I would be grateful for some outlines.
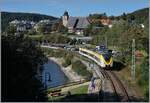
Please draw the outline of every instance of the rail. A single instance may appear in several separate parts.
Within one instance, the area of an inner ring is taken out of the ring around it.
[[[112,88],[117,97],[118,100],[119,98],[119,94],[117,86],[118,85],[123,95],[123,98],[119,100],[122,101],[130,101],[130,99],[126,90],[119,78],[114,74],[115,73],[111,71],[107,71],[103,69],[102,69],[100,63],[98,63],[98,61],[92,57],[86,54],[79,51],[79,55],[80,54],[88,58],[89,59],[93,60],[95,62],[100,66],[99,69],[101,69],[101,74],[103,75],[99,78],[103,77],[109,79],[112,85]],[[96,72],[99,76],[100,73],[96,71]]]
[[[102,69],[100,64],[97,60],[90,56],[86,54],[79,51],[79,54],[86,57],[91,60],[98,64],[100,66],[99,69],[101,69],[101,73],[103,75],[100,75],[100,74],[96,69],[96,72],[100,78],[105,78],[109,79],[112,85],[113,90],[115,94],[119,97],[118,89],[119,89],[120,88],[122,92],[123,96],[124,95],[122,100],[120,101],[127,101],[125,102],[130,101],[130,99],[126,90],[119,78],[111,71],[107,71],[103,69]],[[65,87],[70,86],[72,85],[68,85],[64,86],[59,86],[61,87]],[[57,49],[56,48],[54,48],[49,47],[49,48],[53,49]],[[117,86],[118,84],[119,88],[117,88],[116,84]],[[76,82],[75,85],[73,82],[72,86],[74,84],[75,86]],[[58,47],[57,50],[58,49],[59,49]]]

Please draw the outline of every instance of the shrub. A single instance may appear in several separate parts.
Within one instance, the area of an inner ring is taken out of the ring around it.
[[[42,50],[43,50],[45,54],[49,55],[51,57],[59,57],[57,58],[65,57],[65,56],[67,53],[65,51],[61,50],[55,50],[47,48],[44,48],[43,46]]]
[[[74,61],[72,64],[72,69],[79,75],[83,76],[86,80],[90,80],[92,76],[92,73],[87,70],[86,67],[81,61],[77,60],[78,61]]]
[[[138,82],[140,86],[144,89],[144,93],[145,99],[147,102],[149,99],[149,67],[148,58],[144,58],[142,63],[141,66],[141,77]]]
[[[63,64],[61,64],[65,67],[69,66],[70,64],[71,66],[71,61],[73,57],[74,56],[70,54],[66,54],[68,55],[64,57],[65,60]]]

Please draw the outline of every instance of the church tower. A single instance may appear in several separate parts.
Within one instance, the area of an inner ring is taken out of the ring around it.
[[[65,11],[62,17],[63,24],[66,28],[68,22],[69,16],[68,12],[66,11]]]

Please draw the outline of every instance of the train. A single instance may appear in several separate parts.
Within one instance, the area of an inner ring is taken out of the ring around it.
[[[108,69],[112,68],[113,64],[113,60],[112,55],[109,51],[105,50],[99,51],[101,50],[97,51],[99,50],[96,51],[95,49],[95,51],[83,48],[79,48],[79,52],[80,54],[89,58],[96,62],[99,66],[105,69],[106,69],[110,68]]]

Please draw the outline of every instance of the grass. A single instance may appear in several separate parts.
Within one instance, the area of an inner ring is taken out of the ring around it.
[[[65,95],[61,95],[63,96],[50,97],[48,97],[48,101],[59,101],[61,99],[65,98]]]
[[[41,34],[37,34],[39,35],[27,35],[31,38],[40,38],[44,35]]]
[[[71,94],[86,94],[88,89],[88,85],[83,85],[85,86],[81,86],[77,88],[71,90]]]
[[[69,92],[71,92],[71,95],[80,94],[87,94],[88,86],[89,85],[84,85],[73,89]],[[55,102],[59,101],[64,98],[66,97],[66,93],[65,93],[60,96],[52,97],[48,97],[48,101],[55,101]]]
[[[141,63],[140,61],[140,63],[136,63],[136,70],[135,77],[136,75],[135,80],[136,81],[132,81],[131,74],[131,65],[130,64],[126,66],[122,69],[119,71],[118,72],[119,75],[117,76],[120,76],[121,79],[125,81],[126,81],[126,84],[127,82],[129,86],[135,88],[137,95],[144,96],[144,92],[143,88],[140,87],[138,83],[138,82],[141,77],[141,69],[143,68],[140,67]]]

